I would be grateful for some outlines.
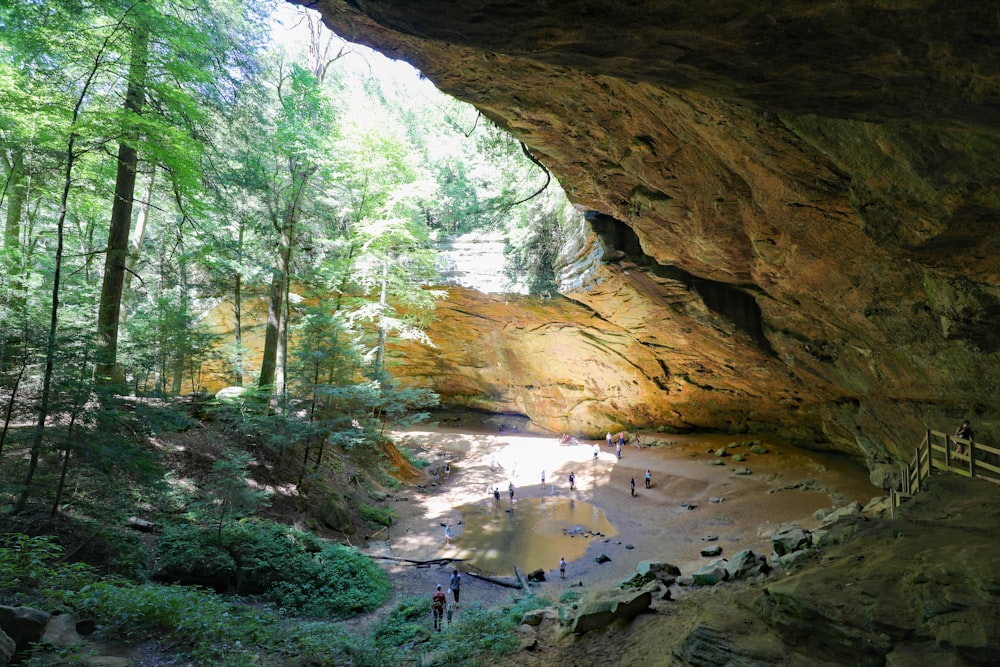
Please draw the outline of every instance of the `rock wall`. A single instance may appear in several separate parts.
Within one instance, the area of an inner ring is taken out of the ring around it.
[[[831,446],[875,462],[907,457],[926,427],[949,430],[960,418],[972,418],[983,441],[1000,442],[1000,225],[1000,51],[993,46],[1000,31],[1000,15],[990,3],[895,2],[735,3],[727,0],[675,1],[483,2],[321,0],[313,4],[337,33],[413,63],[443,90],[472,103],[519,138],[554,172],[574,203],[597,214],[565,258],[564,294],[591,311],[593,330],[616,331],[614,353],[642,353],[643,379],[615,407],[606,396],[588,414],[622,415],[621,402],[660,405],[649,417],[697,427],[740,430],[772,422],[798,443]],[[495,407],[495,382],[463,376],[459,391]],[[550,349],[534,337],[517,356],[520,366],[545,366]],[[530,414],[538,390],[524,383],[515,402]],[[562,417],[542,416],[543,424],[558,426],[572,413],[570,400]],[[539,333],[560,325],[540,322]]]

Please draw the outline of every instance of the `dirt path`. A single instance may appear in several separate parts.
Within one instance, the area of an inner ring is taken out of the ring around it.
[[[572,585],[583,591],[614,586],[631,574],[641,560],[664,560],[675,564],[687,575],[710,560],[699,555],[707,537],[715,535],[725,557],[747,548],[771,557],[770,536],[781,523],[796,522],[808,529],[819,524],[812,513],[856,500],[863,504],[883,493],[868,482],[866,471],[840,458],[803,451],[765,438],[707,435],[675,436],[642,433],[646,447],[625,446],[621,460],[603,442],[583,441],[576,445],[559,444],[556,438],[444,428],[395,434],[400,447],[409,448],[431,463],[425,491],[410,489],[393,507],[400,516],[396,524],[369,544],[369,554],[420,560],[440,558],[475,558],[475,553],[463,549],[462,531],[467,519],[458,508],[475,503],[492,503],[492,489],[498,487],[506,504],[508,483],[514,482],[518,499],[548,497],[554,495],[588,502],[604,511],[618,533],[612,540],[592,540],[583,556],[568,563],[566,580],[559,579],[555,561],[536,593],[555,600]],[[383,560],[394,584],[394,596],[384,611],[407,595],[430,595],[436,583],[446,586],[452,565],[417,568]],[[487,606],[509,600],[514,591],[464,576],[462,603],[478,602]],[[445,545],[443,525],[453,524],[453,544]],[[750,440],[760,441],[767,453],[751,453]],[[577,490],[569,492],[568,473],[575,471]],[[645,470],[652,471],[652,489],[643,488]],[[612,560],[599,565],[594,559],[603,552]],[[636,478],[636,497],[630,496],[629,479]],[[725,458],[714,455],[720,446],[728,449]],[[433,471],[441,471],[440,482],[434,485]],[[734,453],[747,457],[743,462],[733,461]],[[457,561],[458,570],[467,570],[469,564]],[[540,471],[546,470],[546,485],[541,484]],[[451,475],[443,475],[445,464],[450,464]],[[594,444],[599,445],[599,458],[594,459]],[[372,617],[358,620],[359,625],[370,623]],[[735,474],[746,467],[751,475]]]

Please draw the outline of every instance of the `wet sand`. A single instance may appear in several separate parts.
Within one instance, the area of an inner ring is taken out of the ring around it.
[[[812,513],[857,501],[863,505],[883,492],[869,483],[866,470],[843,458],[801,450],[761,436],[643,434],[643,442],[660,441],[659,446],[625,446],[620,461],[604,441],[581,441],[579,445],[561,444],[555,438],[521,434],[439,429],[395,433],[400,448],[409,448],[431,464],[425,491],[407,492],[408,500],[392,505],[399,515],[398,523],[369,543],[369,553],[415,560],[443,558],[473,559],[456,565],[461,571],[475,570],[473,564],[484,548],[509,549],[512,563],[523,553],[549,552],[546,579],[536,592],[556,600],[568,587],[582,586],[584,590],[613,587],[633,573],[640,560],[670,561],[687,574],[714,559],[701,557],[700,550],[709,543],[723,546],[722,558],[747,548],[771,558],[770,536],[783,523],[794,522],[808,529],[820,524]],[[612,537],[578,537],[590,541],[580,557],[568,560],[566,580],[558,575],[559,546],[549,529],[521,538],[538,540],[539,544],[503,543],[484,546],[482,533],[524,499],[544,499],[570,499],[591,504],[602,511],[617,533]],[[390,574],[399,588],[395,596],[430,593],[436,583],[446,584],[450,567],[417,568],[389,565]],[[511,591],[467,577],[463,580],[463,602],[478,600],[487,605],[510,596]],[[728,447],[722,465],[711,464],[719,447]],[[759,441],[768,452],[751,454],[749,441]],[[452,544],[446,544],[443,525],[452,524]],[[645,470],[651,470],[652,488],[644,489]],[[569,472],[576,473],[576,491],[569,491]],[[513,506],[508,497],[508,483],[516,486]],[[500,507],[494,505],[493,488],[501,490]],[[636,497],[630,495],[629,480],[636,479]],[[603,553],[612,560],[599,565],[595,559]],[[474,526],[468,540],[462,541],[466,526]],[[434,484],[433,471],[440,469],[440,483]],[[743,462],[732,461],[734,453],[746,456]],[[736,475],[736,471],[748,467],[750,475]],[[445,478],[444,467],[450,462],[451,474]],[[594,461],[594,444],[599,446],[599,457]]]

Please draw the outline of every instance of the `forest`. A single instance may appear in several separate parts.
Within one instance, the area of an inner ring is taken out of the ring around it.
[[[371,500],[422,464],[400,459],[385,431],[421,419],[438,398],[428,390],[398,386],[385,350],[394,339],[426,340],[425,327],[448,288],[439,284],[436,244],[467,231],[488,230],[505,234],[508,279],[541,296],[556,294],[553,267],[572,215],[558,184],[525,147],[475,109],[443,95],[411,69],[333,35],[308,11],[264,0],[42,0],[0,3],[0,215],[3,225],[0,283],[0,514],[0,600],[95,618],[107,636],[126,642],[152,631],[193,664],[266,664],[260,653],[327,656],[322,664],[380,664],[386,652],[407,645],[404,608],[381,637],[357,637],[324,624],[370,610],[388,598],[384,574],[354,549],[271,519],[267,510],[290,500],[275,497],[274,488],[295,488],[295,503],[335,505],[369,527],[391,524],[392,514]],[[234,314],[233,335],[221,338],[202,327],[205,314],[222,303]],[[203,391],[202,374],[211,366],[234,387],[219,399]],[[18,646],[23,664],[77,664],[73,655],[33,654]],[[123,527],[138,515],[156,524],[154,562],[149,535]],[[201,429],[200,448],[170,448],[171,438]],[[485,612],[468,620],[495,631],[498,621]],[[263,350],[252,355],[243,338],[252,333],[263,340]],[[258,601],[263,607],[233,606],[233,598]],[[345,480],[367,493],[337,492]]]

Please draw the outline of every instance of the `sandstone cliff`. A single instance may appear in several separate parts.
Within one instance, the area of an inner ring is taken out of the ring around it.
[[[482,407],[522,410],[558,431],[579,411],[627,423],[645,416],[671,425],[736,430],[778,423],[796,443],[837,447],[874,463],[907,456],[926,426],[948,430],[959,418],[973,418],[982,439],[999,440],[1000,310],[1000,138],[1000,51],[994,49],[1000,18],[990,3],[891,2],[784,3],[686,2],[481,2],[322,0],[313,4],[337,33],[413,63],[443,90],[469,102],[520,138],[555,173],[576,205],[594,212],[592,229],[567,250],[564,293],[590,311],[588,324],[573,331],[581,347],[600,353],[635,360],[635,385],[614,385],[588,371],[549,377],[544,387],[500,388],[490,374],[450,376],[438,388]],[[544,318],[518,344],[517,365],[544,366],[554,351],[543,343],[545,330],[564,326]],[[596,386],[587,397],[602,407],[581,408],[586,383]],[[500,352],[483,347],[486,366]],[[532,412],[543,402],[557,409]]]

